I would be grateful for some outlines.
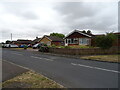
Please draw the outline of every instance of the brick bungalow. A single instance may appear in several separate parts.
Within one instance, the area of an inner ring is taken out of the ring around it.
[[[49,46],[54,45],[59,46],[64,45],[64,40],[61,38],[54,36],[49,36],[45,35],[41,38],[40,43],[48,44],[47,45]]]
[[[78,45],[91,45],[91,41],[92,35],[90,35],[83,33],[82,32],[78,30],[74,30],[74,31],[70,33],[64,38],[65,42],[65,46]]]

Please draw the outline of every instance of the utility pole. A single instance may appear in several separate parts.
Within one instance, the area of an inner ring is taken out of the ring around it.
[[[12,40],[12,32],[11,34],[11,42]]]

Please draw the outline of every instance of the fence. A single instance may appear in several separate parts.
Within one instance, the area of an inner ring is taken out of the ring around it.
[[[116,47],[112,47],[112,48],[105,50],[98,48],[83,48],[79,49],[67,48],[50,48],[49,51],[51,53],[61,54],[72,55],[93,55],[106,54],[118,54],[120,50],[120,48]]]

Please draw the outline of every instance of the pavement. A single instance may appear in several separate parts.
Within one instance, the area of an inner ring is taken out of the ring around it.
[[[33,70],[48,77],[49,78],[54,80],[64,86],[68,88],[118,88],[118,74],[120,73],[118,70],[118,65],[120,64],[114,63],[101,62],[95,61],[91,61],[74,58],[63,57],[50,55],[46,55],[38,52],[33,52],[25,50],[19,50],[3,49],[2,55],[2,59],[16,64]]]
[[[24,68],[20,66],[19,66],[7,61],[2,61],[2,82],[3,82],[10,79],[14,78],[14,77],[19,75],[23,73],[28,71],[29,70]]]

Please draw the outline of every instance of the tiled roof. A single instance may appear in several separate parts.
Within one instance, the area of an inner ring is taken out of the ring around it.
[[[63,39],[56,36],[44,36],[46,37],[53,41],[65,41]]]
[[[32,41],[33,44],[40,41],[41,38],[37,38]]]

